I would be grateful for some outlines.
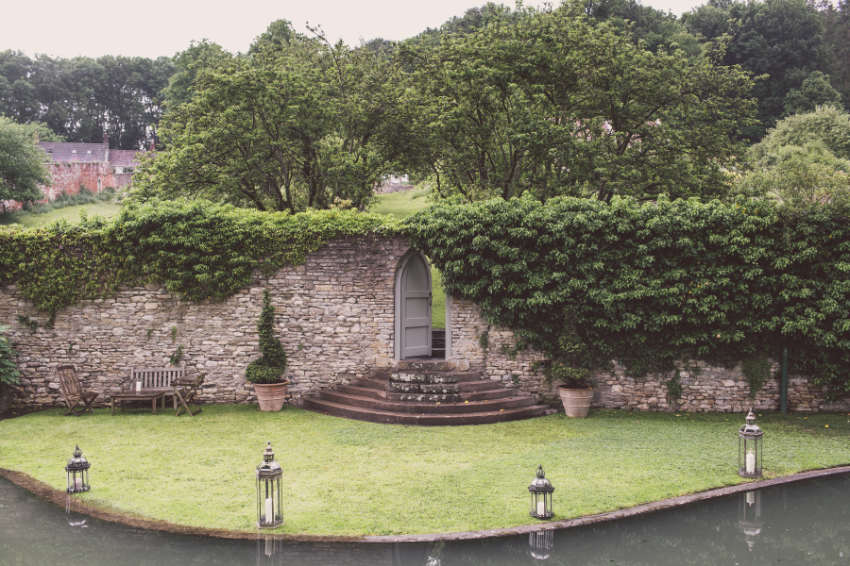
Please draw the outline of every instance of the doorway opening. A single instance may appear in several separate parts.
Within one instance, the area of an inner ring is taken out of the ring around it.
[[[396,275],[395,296],[395,358],[400,360],[407,359],[445,359],[447,352],[446,298],[442,286],[439,271],[432,267],[425,256],[412,249],[400,260]]]

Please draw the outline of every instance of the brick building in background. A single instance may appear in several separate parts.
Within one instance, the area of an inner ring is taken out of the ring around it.
[[[39,142],[38,144],[46,153],[49,159],[48,168],[52,183],[42,187],[46,200],[53,200],[61,194],[74,195],[83,187],[93,193],[98,193],[107,188],[119,189],[125,187],[131,183],[133,173],[139,163],[137,150],[126,150],[110,149],[108,135],[104,135],[103,143],[53,142]]]
[[[109,149],[109,136],[104,134],[103,143],[61,142],[38,142],[38,146],[46,152],[46,163],[51,183],[40,187],[45,197],[38,202],[44,203],[54,200],[61,195],[77,195],[82,187],[95,194],[109,188],[119,190],[131,184],[133,173],[139,165],[139,157],[145,151]],[[22,209],[22,203],[14,200],[0,200],[0,213]]]

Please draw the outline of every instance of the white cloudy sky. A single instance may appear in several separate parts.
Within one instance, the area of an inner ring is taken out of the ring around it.
[[[377,37],[394,40],[410,37],[429,27],[437,27],[451,17],[462,15],[468,8],[484,4],[486,0],[203,0],[88,0],[81,2],[65,0],[0,0],[0,51],[10,49],[22,51],[31,56],[37,53],[66,57],[81,55],[94,57],[107,54],[153,57],[173,54],[186,48],[191,40],[210,39],[233,52],[246,50],[254,38],[261,33],[272,20],[289,19],[299,31],[304,31],[306,23],[322,25],[330,40],[342,39],[351,45]],[[644,4],[679,14],[706,0],[643,0]],[[540,6],[544,0],[526,0],[525,5]],[[513,6],[513,0],[499,2]]]

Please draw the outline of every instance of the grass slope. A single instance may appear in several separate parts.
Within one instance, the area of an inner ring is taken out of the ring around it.
[[[431,203],[428,197],[429,191],[426,187],[420,186],[410,190],[376,195],[374,200],[368,210],[370,212],[389,215],[399,219],[402,219],[418,211],[428,207]],[[440,272],[432,265],[431,269],[432,283],[432,327],[436,329],[445,329],[445,292],[442,284]]]
[[[515,526],[532,522],[527,513],[527,487],[540,463],[555,486],[556,520],[605,511],[743,481],[735,474],[738,415],[677,415],[595,411],[586,420],[574,420],[558,415],[517,422],[461,427],[409,427],[368,423],[330,417],[291,408],[278,413],[259,413],[254,406],[208,406],[195,418],[140,412],[110,416],[105,409],[80,418],[64,417],[58,409],[0,421],[0,467],[21,471],[62,490],[65,486],[64,465],[78,442],[91,463],[92,491],[80,497],[105,507],[180,524],[253,531],[255,520],[254,470],[269,439],[283,468],[285,525],[278,532],[339,535],[447,532]],[[765,469],[768,477],[850,462],[850,415],[821,415],[807,417],[768,415],[760,419],[765,435]]]
[[[106,218],[112,218],[118,215],[121,209],[121,204],[109,201],[99,201],[91,203],[67,206],[50,210],[46,212],[38,212],[34,213],[24,211],[6,215],[0,223],[12,226],[22,226],[26,228],[34,228],[43,227],[63,219],[73,224],[79,223],[82,214],[91,218],[98,216]]]

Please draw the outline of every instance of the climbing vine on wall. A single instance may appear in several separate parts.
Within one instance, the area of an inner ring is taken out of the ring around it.
[[[609,203],[560,197],[543,203],[529,199],[493,200],[465,205],[440,205],[406,220],[406,232],[440,269],[447,291],[478,303],[489,319],[513,329],[522,342],[544,352],[552,364],[575,369],[577,374],[607,367],[613,359],[622,362],[635,376],[651,371],[673,371],[678,360],[703,360],[715,364],[729,365],[763,355],[776,355],[782,345],[790,346],[795,371],[813,376],[834,394],[850,391],[850,239],[850,224],[846,210],[823,206],[783,213],[768,203],[742,200],[733,203],[684,201],[643,203],[620,199]]]
[[[149,283],[161,284],[183,299],[192,301],[221,300],[247,286],[256,271],[271,273],[286,265],[298,264],[329,240],[345,236],[394,233],[395,228],[383,217],[351,211],[327,210],[295,214],[262,212],[197,201],[156,201],[128,206],[112,224],[97,220],[85,221],[79,225],[59,224],[40,230],[0,229],[0,285],[15,283],[24,296],[53,319],[58,310],[83,299],[107,296],[122,286]]]

